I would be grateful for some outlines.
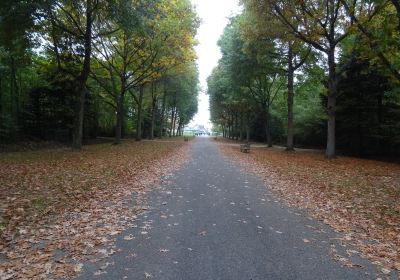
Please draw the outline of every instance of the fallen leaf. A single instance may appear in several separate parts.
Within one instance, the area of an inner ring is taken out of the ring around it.
[[[130,235],[124,236],[124,240],[128,240],[127,241],[135,239],[135,238],[131,233]]]

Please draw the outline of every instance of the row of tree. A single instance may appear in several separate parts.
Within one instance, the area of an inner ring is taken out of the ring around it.
[[[228,137],[244,139],[247,133],[247,141],[251,137],[267,140],[269,147],[275,142],[286,144],[287,150],[293,150],[295,145],[316,146],[326,145],[326,157],[335,158],[337,148],[360,155],[400,153],[400,76],[399,71],[400,1],[375,0],[367,1],[350,0],[296,1],[272,0],[242,0],[243,12],[232,19],[219,41],[222,57],[208,80],[212,121]]]
[[[197,111],[198,73],[195,63],[194,39],[199,23],[197,16],[189,0],[156,0],[152,1],[138,0],[5,0],[0,7],[0,140],[4,142],[30,138],[68,141],[71,137],[73,147],[80,149],[83,139],[99,135],[115,136],[115,143],[120,143],[124,134],[136,134],[136,138],[162,136],[168,132],[172,135],[179,134]]]

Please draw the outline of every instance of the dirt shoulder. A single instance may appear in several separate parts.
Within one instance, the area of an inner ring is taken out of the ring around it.
[[[259,175],[265,180],[267,186],[288,205],[308,210],[312,216],[333,227],[336,231],[344,234],[343,242],[351,243],[357,246],[361,255],[368,258],[386,274],[400,272],[400,165],[392,163],[348,157],[340,157],[334,160],[326,160],[323,154],[312,151],[288,152],[279,149],[253,148],[249,154],[241,153],[237,145],[221,143],[220,147],[224,154],[241,163],[244,169]]]
[[[100,144],[88,146],[79,152],[74,152],[67,148],[49,149],[28,152],[2,153],[0,160],[0,227],[1,231],[0,250],[0,279],[47,279],[57,277],[71,277],[79,273],[82,268],[80,262],[88,259],[94,261],[107,257],[115,252],[113,236],[132,226],[137,214],[147,207],[143,195],[186,161],[189,147],[188,142],[144,142],[126,141],[121,145]]]

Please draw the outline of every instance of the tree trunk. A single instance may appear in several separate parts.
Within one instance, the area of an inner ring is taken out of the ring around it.
[[[0,73],[0,120],[1,122],[2,114],[2,103],[3,105],[2,100],[3,89],[2,82],[2,76]]]
[[[178,121],[177,133],[176,131],[176,136],[180,136],[180,125]]]
[[[154,140],[154,136],[155,124],[155,104],[153,104],[151,119],[150,137],[150,140]]]
[[[333,159],[336,155],[335,146],[335,142],[336,108],[336,71],[335,52],[335,48],[331,47],[330,51],[328,54],[329,77],[328,84],[328,97],[327,106],[328,120],[327,124],[328,128],[327,133],[327,140],[326,157],[329,159]]]
[[[90,71],[90,63],[92,48],[91,44],[92,40],[92,31],[93,17],[92,0],[86,0],[86,28],[84,38],[84,58],[83,67],[80,74],[78,78],[78,86],[77,90],[78,96],[78,100],[77,113],[75,117],[75,122],[74,127],[72,147],[75,149],[81,149],[82,145],[83,131],[84,115],[84,111],[87,88],[86,90],[86,84]]]
[[[172,108],[171,122],[170,127],[170,133],[169,137],[172,137],[174,132],[174,126],[175,112],[175,108]]]
[[[15,61],[13,57],[11,57],[11,64],[10,83],[10,90],[12,101],[11,105],[12,110],[13,118],[15,122],[15,127],[19,132],[18,124],[19,126],[19,121],[18,123],[19,117],[19,91],[17,79],[17,69]]]
[[[153,140],[154,138],[155,121],[155,117],[156,107],[157,99],[154,95],[154,84],[152,84],[152,101],[151,118],[150,136],[150,140]]]
[[[269,106],[267,106],[266,113],[266,129],[267,141],[268,147],[272,147],[273,146],[272,139],[271,130],[270,121]]]
[[[173,120],[173,127],[172,125],[173,131],[173,135],[175,138],[176,134],[176,125],[177,115],[177,111],[175,107],[175,112]]]
[[[287,88],[288,86],[287,105],[288,114],[287,133],[287,141],[286,150],[289,151],[293,151],[294,149],[294,139],[293,141],[294,135],[293,121],[294,117],[293,112],[294,89],[294,76],[293,55],[293,51],[292,46],[293,45],[289,44],[288,57],[288,73],[287,71],[288,79],[288,83]]]
[[[239,129],[238,114],[236,113],[234,117],[235,121],[234,136],[235,140],[239,140],[239,136],[238,133]]]
[[[160,121],[160,129],[159,136],[161,139],[164,135],[164,130],[163,132],[165,118],[166,100],[167,93],[166,88],[166,82],[164,79],[164,90],[162,102],[161,118]]]
[[[142,139],[142,109],[144,89],[142,84],[139,89],[138,108],[137,124],[136,135],[136,141],[141,141]]]
[[[121,144],[122,132],[122,128],[124,113],[124,105],[123,107],[124,94],[122,93],[120,93],[117,98],[116,121],[116,127],[114,144]]]
[[[243,125],[243,114],[244,113],[240,114],[240,141],[243,141],[244,140]]]

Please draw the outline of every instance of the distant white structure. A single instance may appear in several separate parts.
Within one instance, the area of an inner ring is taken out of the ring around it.
[[[188,134],[198,136],[206,135],[210,135],[210,131],[202,125],[196,125],[192,127],[188,127],[184,129],[184,134]]]

